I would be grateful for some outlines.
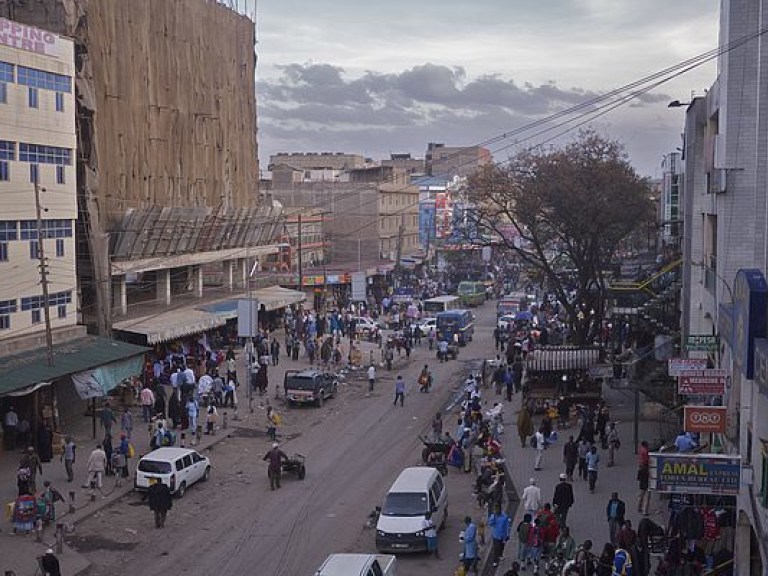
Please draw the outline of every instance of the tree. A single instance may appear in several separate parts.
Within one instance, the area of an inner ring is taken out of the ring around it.
[[[585,130],[563,148],[554,150],[533,149],[520,152],[506,163],[486,166],[470,178],[468,185],[475,227],[484,233],[483,243],[499,245],[514,252],[529,268],[540,273],[565,308],[567,324],[575,344],[585,344],[595,337],[603,318],[604,269],[614,256],[619,243],[639,227],[644,226],[653,218],[650,183],[638,175],[630,165],[624,149],[617,141],[609,140],[590,130]],[[566,281],[558,272],[558,261],[566,257],[576,270],[575,286],[576,298],[568,299]]]

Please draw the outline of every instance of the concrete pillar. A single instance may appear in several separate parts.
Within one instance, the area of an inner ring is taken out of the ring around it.
[[[223,261],[223,281],[226,288],[231,292],[235,287],[235,261],[229,260]]]
[[[237,287],[241,289],[246,289],[248,284],[248,275],[249,271],[248,266],[248,260],[244,258],[237,260]]]
[[[157,302],[169,306],[171,303],[171,276],[170,269],[162,269],[156,271],[157,279],[157,288],[156,298]]]
[[[114,314],[118,316],[125,316],[127,313],[127,298],[126,275],[119,275],[117,276],[112,276],[112,294],[113,300],[112,305]]]
[[[202,298],[203,294],[203,270],[201,265],[194,265],[189,267],[189,271],[193,294],[198,298]]]

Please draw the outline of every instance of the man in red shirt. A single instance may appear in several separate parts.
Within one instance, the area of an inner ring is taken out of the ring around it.
[[[540,521],[540,525],[542,533],[544,554],[551,555],[554,549],[559,533],[559,525],[555,514],[552,512],[550,503],[546,503],[536,516]]]

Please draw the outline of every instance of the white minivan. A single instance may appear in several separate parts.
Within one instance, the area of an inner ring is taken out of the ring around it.
[[[134,479],[135,490],[142,491],[148,490],[153,482],[159,481],[169,486],[171,492],[181,499],[187,488],[197,481],[206,481],[210,478],[211,464],[208,458],[191,449],[175,447],[161,447],[143,456],[138,462]]]
[[[398,553],[420,551],[426,550],[426,540],[422,526],[426,511],[431,511],[433,523],[441,529],[445,526],[448,510],[447,489],[440,473],[433,467],[410,467],[403,470],[388,491],[377,523],[376,546],[380,552]]]

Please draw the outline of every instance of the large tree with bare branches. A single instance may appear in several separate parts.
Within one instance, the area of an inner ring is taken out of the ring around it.
[[[621,241],[653,218],[650,183],[638,175],[630,165],[624,149],[620,144],[588,130],[582,132],[571,142],[559,149],[537,149],[520,152],[506,163],[487,166],[470,178],[468,185],[476,229],[483,231],[481,243],[494,243],[516,253],[528,268],[538,272],[565,307],[568,323],[575,343],[584,344],[592,338],[603,317],[604,269],[614,256]],[[557,261],[566,257],[576,269],[576,298],[568,300],[563,276],[559,275]]]

